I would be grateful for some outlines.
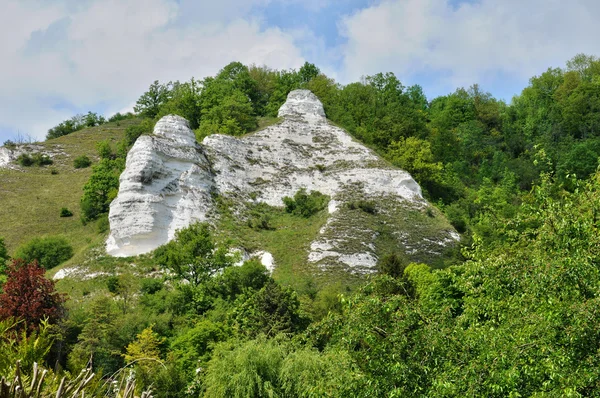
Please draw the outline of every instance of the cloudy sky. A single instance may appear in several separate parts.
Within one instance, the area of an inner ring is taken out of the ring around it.
[[[526,85],[530,77],[541,73],[549,67],[561,67],[577,53],[600,55],[600,1],[593,0],[351,0],[0,0],[0,142],[19,135],[43,139],[48,128],[73,115],[91,110],[107,115],[130,108],[153,80],[186,80],[215,74],[221,67],[234,60],[249,64],[265,64],[273,68],[298,68],[305,60],[314,63],[329,76],[342,83],[354,82],[364,75],[393,71],[405,85],[420,84],[429,98],[477,83],[485,90],[508,101]]]

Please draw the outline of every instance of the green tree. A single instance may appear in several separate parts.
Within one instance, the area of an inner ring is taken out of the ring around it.
[[[124,163],[123,159],[115,159],[115,160],[103,158],[100,162],[92,167],[92,174],[89,180],[84,186],[84,193],[81,200],[82,220],[86,222],[96,219],[102,214],[108,212],[110,203],[117,196],[119,184],[119,177],[124,167]]]
[[[202,114],[201,109],[201,84],[193,78],[188,82],[183,83],[177,82],[173,83],[168,101],[161,105],[158,114],[156,118],[170,114],[175,114],[183,117],[188,120],[192,129],[197,129],[200,123]],[[143,131],[145,132],[152,132],[151,131]]]
[[[161,346],[166,341],[153,331],[152,326],[146,328],[139,333],[134,341],[128,344],[123,355],[126,363],[133,364],[136,371],[136,378],[140,383],[139,389],[144,386],[149,386],[152,382],[152,377],[157,374],[161,366],[165,366],[161,360]]]
[[[234,326],[239,333],[254,336],[261,334],[273,337],[279,333],[292,333],[304,329],[309,321],[300,313],[300,303],[295,292],[288,288],[283,288],[271,279],[259,291],[242,294],[237,300],[236,307],[232,314]]]
[[[149,88],[136,102],[134,109],[135,112],[145,117],[152,118],[156,117],[160,111],[160,107],[169,100],[172,83],[162,84],[157,80],[151,84]]]
[[[415,137],[409,137],[392,143],[388,148],[386,156],[393,164],[411,173],[416,180],[421,183],[440,181],[443,169],[443,165],[439,162],[435,162],[429,142]]]
[[[188,281],[192,286],[197,287],[201,284],[209,280],[210,277],[233,264],[233,259],[228,253],[226,247],[217,247],[213,241],[208,224],[204,223],[196,223],[177,231],[173,240],[155,250],[154,257],[159,263],[172,271],[178,279]]]

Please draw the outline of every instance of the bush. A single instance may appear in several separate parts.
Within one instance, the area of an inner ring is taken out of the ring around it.
[[[39,166],[49,165],[54,164],[52,160],[49,156],[39,153],[35,153],[31,155],[24,153],[17,158],[18,164],[24,167],[29,167],[34,165]]]
[[[74,159],[74,166],[76,169],[85,168],[89,167],[92,163],[90,159],[85,155],[82,155]]]
[[[164,282],[162,280],[153,278],[146,278],[141,280],[140,285],[140,289],[141,293],[146,294],[154,294],[161,290],[164,286]]]
[[[394,278],[400,278],[404,276],[404,271],[409,263],[403,257],[397,254],[393,253],[384,256],[378,261],[377,267],[380,273],[388,275]]]
[[[30,155],[26,154],[22,154],[17,157],[17,161],[20,166],[25,167],[29,167],[33,165],[33,161]]]
[[[351,210],[359,209],[367,213],[372,214],[376,214],[376,210],[375,203],[372,201],[360,200],[357,201],[349,202],[347,207]]]
[[[68,208],[63,207],[60,211],[60,217],[69,217],[73,216],[73,214]]]
[[[34,153],[32,156],[33,162],[35,165],[40,166],[49,165],[53,164],[53,163],[52,159],[48,156],[40,153]]]
[[[36,259],[40,265],[46,269],[50,269],[73,257],[73,249],[66,239],[61,237],[45,237],[43,238],[35,238],[19,248],[13,258],[22,259],[29,264]]]
[[[322,210],[328,205],[329,197],[317,191],[313,191],[309,194],[307,194],[306,189],[302,188],[294,195],[293,199],[289,197],[284,197],[283,200],[285,206],[286,212],[307,218],[317,213]]]
[[[117,294],[120,288],[120,285],[118,276],[111,276],[107,279],[106,284],[109,291],[110,292],[114,294]]]
[[[119,112],[118,112],[112,116],[108,119],[108,122],[117,122],[125,120],[132,119],[136,117],[136,115],[130,112],[123,114],[122,114]]]

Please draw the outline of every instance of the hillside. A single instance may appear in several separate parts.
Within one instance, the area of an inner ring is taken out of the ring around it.
[[[109,217],[111,233],[107,243],[107,252],[111,255],[123,257],[146,253],[173,239],[177,230],[196,222],[210,222],[221,239],[234,239],[236,246],[250,257],[255,251],[270,256],[269,267],[290,279],[299,274],[323,275],[324,282],[341,274],[361,275],[376,272],[378,259],[387,254],[396,254],[405,263],[420,261],[433,265],[440,261],[444,251],[455,246],[459,237],[442,214],[424,200],[419,186],[409,174],[392,166],[371,150],[353,140],[347,132],[333,125],[326,119],[322,103],[308,89],[291,91],[279,111],[280,123],[239,138],[218,134],[208,136],[198,145],[187,120],[169,114],[158,121],[151,136],[140,137],[129,152],[125,169],[121,176],[119,193],[111,205]],[[307,242],[298,241],[293,233],[310,223],[310,217],[291,217],[292,224],[285,227],[293,235],[277,239],[298,257],[291,262],[282,252],[270,253],[271,245],[263,245],[259,236],[252,242],[245,238],[252,228],[265,235],[278,229],[269,220],[283,211],[285,201],[304,191],[308,194],[324,195],[327,207]],[[265,220],[260,227],[253,227],[253,212]]]
[[[98,159],[96,145],[99,141],[108,140],[114,144],[123,138],[125,129],[133,121],[123,121],[118,123],[108,123],[101,126],[81,130],[72,134],[35,144],[35,149],[49,154],[53,161],[52,165],[40,167],[36,166],[22,167],[13,161],[8,167],[0,167],[0,221],[0,236],[4,238],[8,248],[11,253],[19,246],[32,238],[47,235],[63,235],[72,243],[76,256],[91,244],[101,240],[94,223],[83,226],[80,220],[80,202],[83,187],[91,175],[91,168],[74,169],[73,160],[80,155],[86,155],[95,163]],[[63,206],[74,212],[72,217],[58,217]]]
[[[39,266],[8,261],[0,298],[0,335],[0,372],[0,376],[30,375],[34,361],[68,378],[89,366],[107,382],[86,387],[87,396],[104,396],[117,379],[136,383],[136,394],[151,388],[155,397],[414,397],[569,397],[600,396],[600,177],[598,162],[600,154],[600,59],[578,55],[565,69],[554,68],[537,76],[508,104],[475,86],[427,100],[419,86],[404,87],[392,73],[381,73],[341,86],[308,63],[296,72],[233,63],[201,81],[153,83],[137,102],[141,128],[101,132],[111,123],[40,144],[57,159],[53,167],[2,170],[3,208],[0,236],[6,236],[10,251],[32,236],[64,234],[78,251],[72,259],[44,273],[57,280],[54,288],[69,298],[63,305]],[[85,226],[78,222],[80,189],[91,170],[74,171],[70,162],[79,153],[88,153],[97,165],[91,177],[108,177],[110,184],[99,196],[99,209]],[[133,148],[95,157],[94,143],[110,135],[114,143],[124,134]],[[76,212],[72,219],[59,219],[57,212],[63,205]],[[28,338],[12,339],[26,324],[34,325]],[[37,217],[28,227],[21,224],[32,213]],[[101,223],[110,224],[110,231],[97,232]],[[28,300],[42,292],[47,301]],[[55,397],[57,382],[45,390]]]

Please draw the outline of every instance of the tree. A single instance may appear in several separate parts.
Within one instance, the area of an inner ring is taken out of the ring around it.
[[[386,158],[391,161],[394,165],[408,171],[415,179],[419,183],[429,190],[435,191],[435,186],[443,181],[443,165],[439,162],[435,162],[429,142],[415,137],[409,137],[392,143],[388,148]]]
[[[249,292],[240,296],[237,301],[237,305],[232,315],[234,324],[238,331],[245,334],[253,336],[260,334],[264,334],[268,336],[274,336],[280,333],[292,333],[303,329],[307,326],[308,320],[300,314],[300,303],[296,294],[293,290],[279,286],[273,279],[269,279],[265,285],[259,291]]]
[[[29,329],[36,329],[42,320],[46,318],[51,322],[55,322],[63,315],[62,306],[66,298],[54,290],[54,282],[44,277],[45,271],[36,261],[29,263],[19,259],[11,261],[7,274],[8,278],[3,287],[3,292],[0,296],[0,319],[14,318],[23,320]]]
[[[119,177],[124,167],[124,163],[123,159],[116,159],[114,160],[103,158],[100,162],[92,167],[92,174],[89,180],[84,186],[84,194],[81,200],[82,218],[85,221],[95,220],[101,214],[108,212],[110,203],[117,196],[119,184]]]
[[[143,93],[137,101],[134,107],[134,111],[145,117],[153,118],[157,116],[160,110],[160,107],[169,100],[172,83],[164,84],[160,84],[158,80],[155,80],[150,86],[147,92]]]
[[[233,265],[233,259],[228,253],[226,248],[216,246],[212,239],[208,223],[196,223],[177,231],[173,240],[155,250],[154,255],[155,259],[162,265],[170,269],[175,274],[178,279],[188,281],[192,286],[196,287],[205,282],[211,277],[223,269]]]
[[[318,67],[311,63],[305,62],[303,66],[299,69],[298,74],[299,78],[299,82],[301,85],[305,85],[309,83],[313,79],[320,75],[320,71]]]
[[[160,111],[157,117],[164,116],[170,114],[175,114],[183,117],[188,120],[191,129],[198,129],[201,119],[201,84],[193,78],[188,82],[183,83],[177,82],[173,83],[168,101],[160,106]],[[128,140],[132,143],[135,141]]]
[[[141,386],[151,384],[153,376],[159,371],[161,365],[164,366],[161,361],[160,346],[164,343],[165,339],[160,337],[152,329],[151,325],[137,335],[135,340],[126,347],[126,352],[123,356],[127,364],[134,364],[136,372],[136,379],[140,381]]]

